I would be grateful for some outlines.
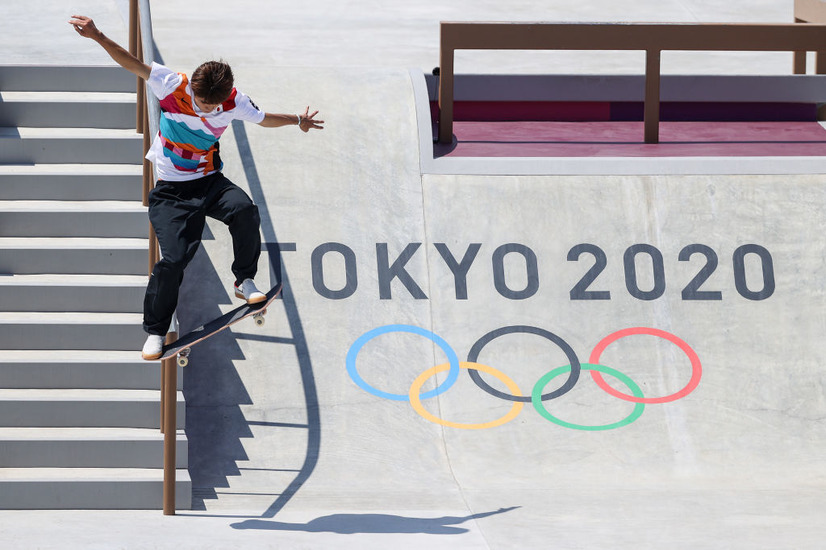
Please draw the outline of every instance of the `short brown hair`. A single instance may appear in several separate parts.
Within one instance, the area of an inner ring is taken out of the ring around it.
[[[208,61],[199,66],[193,73],[191,79],[191,87],[195,96],[209,104],[219,104],[228,99],[232,91],[234,82],[233,74],[230,66],[222,61]]]

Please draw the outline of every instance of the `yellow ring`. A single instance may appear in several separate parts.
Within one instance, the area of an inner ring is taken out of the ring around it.
[[[491,422],[475,424],[458,423],[440,419],[423,408],[420,397],[420,389],[428,379],[438,373],[449,370],[451,363],[445,363],[431,368],[420,375],[413,383],[409,391],[410,402],[414,410],[422,417],[432,422],[443,426],[461,429],[485,429],[500,426],[512,420],[519,414],[525,403],[521,402],[514,402],[513,407],[505,416]],[[471,369],[483,371],[494,376],[504,383],[514,396],[521,396],[522,394],[515,382],[502,372],[486,365],[469,362],[460,362],[460,368],[465,369]]]

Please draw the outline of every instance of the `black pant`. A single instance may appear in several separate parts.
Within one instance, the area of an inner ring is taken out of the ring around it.
[[[147,288],[144,303],[144,329],[148,334],[165,335],[171,323],[172,316],[177,305],[179,289],[185,268],[194,256],[200,244],[206,216],[219,220],[227,225],[232,236],[234,257],[232,271],[238,285],[245,279],[255,277],[261,248],[259,232],[260,219],[257,207],[244,191],[218,172],[196,180],[181,182],[171,182],[159,181],[149,195],[149,218],[157,236],[162,258],[154,267]]]

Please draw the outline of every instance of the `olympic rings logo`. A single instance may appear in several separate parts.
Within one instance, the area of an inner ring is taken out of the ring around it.
[[[485,429],[500,426],[514,419],[521,411],[525,403],[530,403],[541,416],[554,424],[571,429],[594,431],[616,429],[632,423],[642,415],[646,404],[668,403],[685,397],[698,387],[702,374],[702,367],[698,356],[688,344],[671,333],[655,328],[638,327],[622,329],[606,336],[592,349],[588,363],[581,363],[570,345],[554,333],[537,327],[522,325],[508,326],[486,333],[472,346],[466,361],[460,361],[455,351],[440,337],[432,332],[413,325],[395,324],[376,328],[365,333],[352,344],[346,356],[347,373],[357,385],[366,392],[389,400],[408,401],[420,416],[439,425],[461,429]],[[692,371],[690,379],[683,388],[669,395],[658,397],[645,397],[640,387],[624,373],[599,363],[601,356],[607,347],[618,340],[631,335],[649,335],[662,338],[676,345],[690,360]],[[395,332],[412,333],[429,339],[442,349],[448,358],[448,362],[431,368],[422,373],[414,380],[407,394],[389,393],[373,387],[362,378],[356,367],[357,355],[368,342],[381,335]],[[550,370],[536,382],[529,396],[524,395],[514,381],[504,373],[492,367],[476,362],[483,348],[494,339],[513,333],[526,333],[540,336],[554,343],[565,353],[570,364]],[[548,411],[544,403],[566,394],[576,386],[582,370],[586,370],[599,388],[616,398],[634,403],[634,408],[630,415],[616,422],[599,425],[586,425],[571,423],[556,417]],[[487,423],[458,423],[439,418],[425,409],[421,400],[437,396],[450,389],[457,380],[462,369],[467,370],[472,380],[485,392],[504,400],[513,402],[513,407],[503,416]],[[430,378],[447,370],[447,377],[433,390],[421,393],[421,389]],[[486,373],[498,379],[509,389],[508,393],[492,388],[479,373]],[[624,393],[615,389],[605,381],[604,373],[614,377],[627,387],[630,393]],[[557,389],[547,393],[542,393],[552,380],[567,373],[567,380]]]

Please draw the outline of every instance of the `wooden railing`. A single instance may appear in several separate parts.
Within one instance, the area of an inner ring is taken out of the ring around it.
[[[806,24],[748,24],[642,23],[519,23],[441,22],[438,143],[451,144],[453,137],[454,55],[457,50],[631,50],[646,51],[644,107],[644,142],[658,144],[660,109],[660,60],[662,51],[788,51],[793,52],[826,51],[826,25]]]
[[[175,515],[176,451],[177,422],[177,368],[175,357],[161,362],[161,381],[160,428],[164,436],[164,452],[163,511],[164,515]],[[143,62],[151,65],[154,60],[154,44],[149,0],[130,0],[129,51]],[[137,107],[136,128],[138,132],[143,134],[143,151],[145,156],[158,130],[160,109],[157,98],[147,89],[147,85],[141,78],[137,78]],[[143,158],[143,204],[148,207],[148,195],[155,183],[154,169],[150,162]],[[157,239],[150,223],[149,230],[148,270],[149,275],[160,256]],[[177,322],[173,322],[173,326],[167,335],[166,343],[173,343],[177,338]]]

